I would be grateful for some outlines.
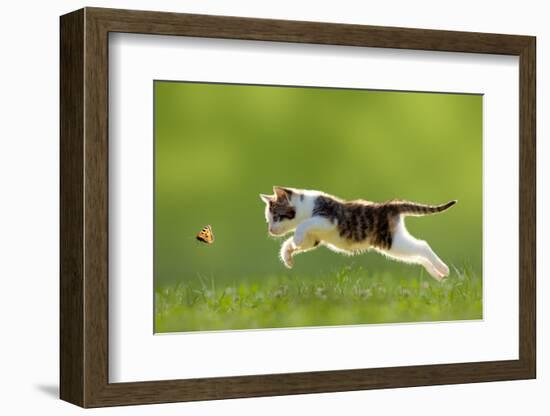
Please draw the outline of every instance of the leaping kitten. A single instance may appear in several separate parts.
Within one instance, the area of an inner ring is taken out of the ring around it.
[[[350,255],[373,249],[391,258],[408,263],[420,264],[438,281],[449,275],[449,268],[433,251],[427,242],[415,238],[409,234],[404,223],[404,216],[420,216],[442,212],[454,205],[456,200],[440,205],[428,205],[405,201],[395,200],[378,203],[362,200],[346,201],[319,191],[305,190],[284,187],[273,187],[274,195],[260,194],[260,198],[266,203],[265,216],[269,226],[269,234],[273,236],[281,236],[294,231],[294,236],[287,239],[281,246],[280,256],[286,267],[292,268],[295,255],[323,245],[336,252]]]

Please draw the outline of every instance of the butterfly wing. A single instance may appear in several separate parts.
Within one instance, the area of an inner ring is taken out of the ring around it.
[[[209,224],[208,226],[210,241],[210,243],[213,243],[214,241],[214,234],[211,226]]]
[[[200,241],[204,243],[211,244],[214,242],[214,235],[212,231],[211,225],[207,225],[198,233],[196,237],[198,241]]]

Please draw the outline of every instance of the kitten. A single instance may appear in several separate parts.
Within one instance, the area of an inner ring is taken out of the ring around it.
[[[312,250],[321,245],[325,246],[334,251],[350,255],[373,249],[391,258],[405,262],[422,265],[433,278],[440,280],[449,275],[449,268],[433,251],[426,241],[418,240],[409,234],[404,223],[404,216],[420,216],[442,212],[454,205],[456,200],[440,205],[428,205],[396,200],[378,203],[363,200],[345,201],[322,192],[282,187],[273,187],[274,195],[260,194],[260,198],[266,203],[265,215],[269,228],[269,234],[273,236],[281,236],[294,231],[294,235],[286,240],[281,247],[280,256],[286,267],[292,268],[295,254]]]

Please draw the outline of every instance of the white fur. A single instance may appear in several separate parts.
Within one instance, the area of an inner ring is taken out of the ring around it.
[[[449,268],[435,253],[426,241],[416,239],[407,230],[404,223],[403,217],[400,217],[393,236],[392,247],[388,250],[377,250],[391,258],[408,263],[419,264],[423,266],[431,276],[438,280],[440,280],[449,275]]]
[[[270,212],[268,203],[271,196],[261,195],[261,199],[266,203],[265,216],[268,223],[270,235],[281,236],[294,231],[294,236],[285,240],[281,247],[280,256],[286,267],[292,268],[294,263],[293,257],[297,254],[312,250],[322,245],[336,252],[349,255],[357,254],[373,248],[367,240],[360,242],[354,242],[341,237],[336,224],[323,217],[312,215],[316,198],[324,193],[316,191],[292,189],[293,193],[290,202],[296,210],[296,215],[294,219],[274,222]],[[403,216],[396,225],[391,250],[375,249],[390,258],[407,263],[422,265],[433,278],[440,280],[449,275],[449,268],[433,251],[427,242],[414,238],[405,227]]]

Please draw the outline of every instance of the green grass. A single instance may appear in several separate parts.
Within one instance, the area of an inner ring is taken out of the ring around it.
[[[273,276],[259,281],[251,279],[239,284],[218,286],[214,281],[200,280],[193,284],[182,283],[157,289],[155,295],[155,332],[183,332],[188,331],[321,326],[330,325],[368,324],[482,319],[482,280],[477,274],[466,268],[453,270],[450,276],[442,282],[437,282],[415,267],[410,275],[373,274],[361,268],[347,268],[319,278],[304,276]]]

